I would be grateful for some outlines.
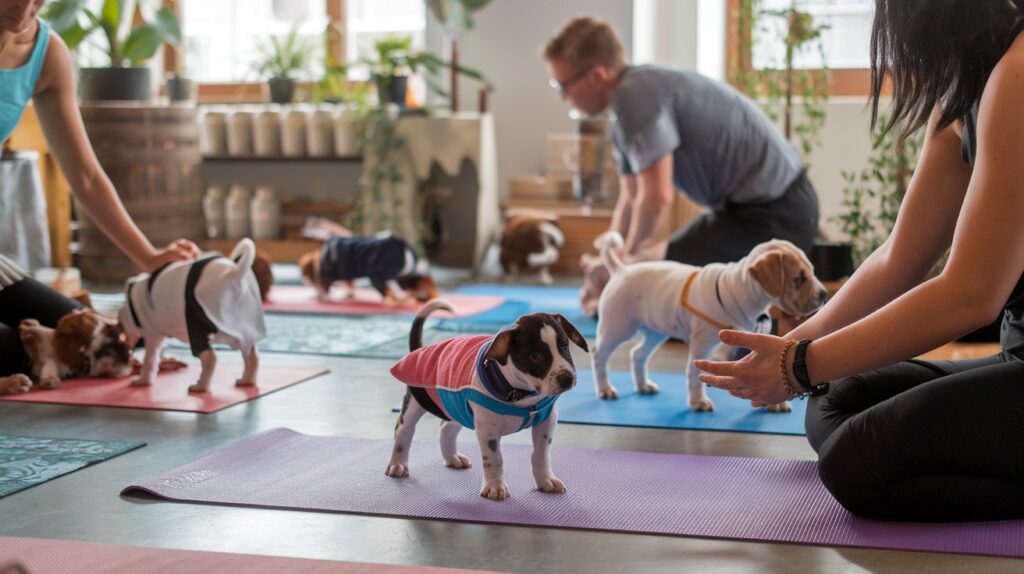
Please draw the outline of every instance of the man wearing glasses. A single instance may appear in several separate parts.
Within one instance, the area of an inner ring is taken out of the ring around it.
[[[809,253],[819,218],[817,197],[798,155],[755,104],[734,89],[692,71],[679,71],[653,66],[630,66],[625,62],[622,47],[614,31],[603,21],[582,17],[572,20],[549,41],[543,52],[551,77],[550,83],[563,99],[588,115],[610,110],[610,135],[622,184],[610,227],[625,237],[624,257],[627,262],[664,249],[664,258],[695,265],[739,260],[757,244],[774,238],[787,239]],[[666,247],[656,245],[652,237],[662,213],[669,211],[676,188],[710,210],[673,233]],[[593,311],[608,274],[598,261],[584,257],[584,271],[596,289],[582,293],[584,310]]]

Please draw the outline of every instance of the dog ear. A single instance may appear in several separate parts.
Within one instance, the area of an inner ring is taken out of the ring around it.
[[[568,337],[572,342],[585,351],[589,353],[589,348],[585,339],[579,332],[571,322],[562,315],[557,313],[551,315],[562,327]]]
[[[93,335],[99,322],[96,312],[73,312],[65,315],[58,321],[54,335],[54,347],[58,360],[73,371],[81,371],[88,367],[84,351],[91,345]]]
[[[490,348],[484,357],[484,361],[490,360],[494,360],[503,365],[507,364],[508,359],[510,352],[511,340],[519,326],[517,325],[511,329],[502,331],[497,335],[492,343]]]
[[[780,250],[770,250],[757,257],[750,266],[749,273],[762,287],[769,296],[776,298],[783,294],[785,277],[784,262],[784,253]]]

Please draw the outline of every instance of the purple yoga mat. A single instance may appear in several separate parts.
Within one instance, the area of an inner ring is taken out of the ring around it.
[[[391,452],[392,441],[303,435],[288,429],[274,429],[229,445],[194,462],[126,487],[121,494],[139,490],[176,501],[355,513],[386,516],[778,542],[1024,557],[1024,521],[947,524],[887,523],[856,518],[840,507],[818,480],[814,462],[582,449],[554,444],[552,454],[555,474],[567,484],[568,493],[559,496],[537,492],[530,470],[530,446],[507,444],[502,446],[511,498],[499,503],[478,496],[481,479],[479,451],[474,442],[460,444],[475,466],[463,471],[444,468],[436,441],[413,443],[410,478],[392,480],[383,473]]]

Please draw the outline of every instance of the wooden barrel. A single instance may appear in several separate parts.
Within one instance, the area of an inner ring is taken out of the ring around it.
[[[202,205],[201,157],[199,152],[196,108],[107,104],[99,105],[89,104],[80,106],[84,124],[100,164],[112,182],[128,212],[145,236],[158,248],[178,238],[201,240],[204,236]],[[100,282],[120,282],[140,271],[100,230],[78,204],[78,265],[84,278]],[[109,217],[110,211],[106,210],[96,217]]]

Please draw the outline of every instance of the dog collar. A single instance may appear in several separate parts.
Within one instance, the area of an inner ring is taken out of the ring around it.
[[[477,373],[485,389],[498,399],[507,402],[515,402],[527,397],[537,395],[537,391],[527,391],[512,386],[501,372],[495,359],[483,359],[493,344],[493,339],[481,348],[477,357]]]
[[[715,320],[710,317],[689,304],[688,300],[690,290],[695,279],[700,272],[700,270],[691,274],[686,281],[680,299],[680,305],[694,315],[715,327],[721,330],[726,329],[731,329],[731,327]],[[716,294],[717,292],[717,280],[716,282]],[[719,296],[719,301],[721,304],[721,299]]]

